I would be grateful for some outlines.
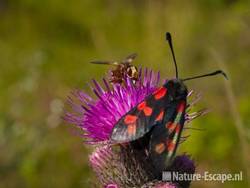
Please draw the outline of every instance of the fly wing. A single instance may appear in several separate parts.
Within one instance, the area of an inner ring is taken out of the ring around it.
[[[141,102],[137,105],[121,118],[118,122],[114,127],[111,135],[111,139],[119,143],[132,141],[137,139],[141,137],[151,130],[151,128],[157,124],[158,122],[162,122],[165,113],[164,109],[170,105],[170,101],[168,93],[168,89],[165,87],[160,87],[153,93],[147,97]]]
[[[185,120],[185,119],[186,100],[180,100],[171,105],[171,107],[167,109],[166,110],[165,116],[161,124],[158,125],[153,128],[152,133],[150,141],[150,147],[149,152],[155,168],[158,173],[159,173],[166,169],[166,167],[170,165],[172,158],[174,155],[176,151]]]
[[[137,56],[137,55],[138,54],[134,53],[129,55],[121,62],[123,63],[127,64],[126,63],[130,64]]]
[[[95,64],[108,65],[115,65],[115,66],[119,65],[119,63],[114,61],[92,61],[89,63]]]

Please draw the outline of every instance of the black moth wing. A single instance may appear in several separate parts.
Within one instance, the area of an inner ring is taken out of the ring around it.
[[[111,139],[112,140],[119,143],[134,141],[143,136],[150,131],[153,126],[162,121],[165,113],[165,108],[167,108],[172,104],[167,91],[167,87],[164,86],[159,88],[154,92],[147,97],[141,102],[133,108],[119,120],[112,130]]]
[[[156,173],[160,174],[163,170],[167,170],[166,169],[171,163],[173,157],[176,151],[185,120],[186,98],[183,98],[172,103],[170,107],[166,109],[165,114],[163,121],[153,128],[150,140],[150,147],[149,149],[150,157],[152,161],[155,168]]]

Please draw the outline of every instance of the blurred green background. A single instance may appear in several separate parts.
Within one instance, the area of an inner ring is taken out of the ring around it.
[[[193,156],[197,163],[197,172],[207,171],[217,173],[236,173],[243,170],[243,182],[228,182],[223,184],[219,182],[193,182],[192,187],[247,187],[247,171],[249,171],[250,105],[249,97],[250,93],[249,83],[250,79],[250,1],[216,0],[164,1],[121,0],[117,1],[105,0],[76,0],[72,1],[58,0],[0,0],[0,6],[0,183],[0,187],[51,187],[55,188],[82,187],[89,187],[94,175],[88,165],[88,156],[90,149],[83,145],[82,139],[75,128],[62,121],[63,110],[65,106],[65,100],[72,89],[79,88],[88,89],[87,84],[91,78],[101,79],[108,67],[92,65],[89,61],[99,59],[118,60],[133,52],[140,54],[134,64],[150,67],[156,70],[162,70],[162,77],[174,77],[174,70],[169,49],[164,39],[165,32],[170,31],[173,36],[175,50],[179,67],[179,74],[183,77],[204,73],[220,68],[224,69],[228,74],[230,80],[226,83],[221,76],[187,82],[189,88],[202,93],[202,98],[197,108],[208,107],[212,112],[194,121],[191,125],[206,131],[187,131],[191,136],[186,142],[179,147],[179,153],[187,152]]]

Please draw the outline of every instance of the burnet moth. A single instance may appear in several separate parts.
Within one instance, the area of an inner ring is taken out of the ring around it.
[[[185,113],[187,105],[187,100],[188,90],[184,82],[193,79],[221,74],[227,78],[226,74],[220,70],[215,71],[211,73],[183,79],[178,78],[178,70],[172,43],[171,34],[167,31],[166,36],[172,55],[176,73],[176,78],[168,80],[159,88],[134,107],[122,117],[120,119],[114,127],[111,136],[111,140],[116,143],[123,143],[135,141],[150,133],[149,138],[149,154],[156,169],[160,172],[170,165],[179,143],[185,120]]]

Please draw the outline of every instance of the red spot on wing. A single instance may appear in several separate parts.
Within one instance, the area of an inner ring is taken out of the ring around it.
[[[156,121],[161,121],[163,119],[164,111],[162,110],[156,118]]]
[[[155,99],[158,100],[162,98],[166,95],[167,91],[167,88],[163,87],[160,88],[153,93],[155,94],[153,94]]]
[[[183,112],[185,109],[186,102],[185,101],[181,101],[178,105],[177,110],[177,112]]]
[[[176,144],[171,141],[173,140],[167,140],[166,146],[167,144],[167,150],[170,151],[174,151]]]
[[[137,134],[136,133],[136,124],[129,124],[127,128],[127,131],[130,136]]]
[[[128,114],[128,115],[125,116],[124,120],[125,124],[129,125],[130,124],[134,124],[136,122],[137,118],[137,116]]]
[[[176,127],[176,123],[172,122],[167,122],[165,126],[166,126],[166,127],[169,131],[171,134],[172,130],[173,132]]]
[[[140,103],[137,107],[138,110],[142,111],[143,109],[143,111],[146,116],[150,116],[151,115],[153,111],[152,108],[151,108],[147,106],[145,105],[147,105],[146,102],[147,101],[144,101]]]
[[[177,124],[175,131],[178,135],[179,134],[181,129],[180,124]]]
[[[153,111],[152,108],[151,108],[147,106],[143,109],[145,115],[148,116],[150,116],[151,115]]]
[[[146,106],[146,102],[144,101],[140,103],[137,107],[138,110],[143,110]]]
[[[161,154],[163,151],[164,153],[164,151],[166,147],[164,143],[160,143],[156,145],[155,148],[155,152],[159,154]]]

